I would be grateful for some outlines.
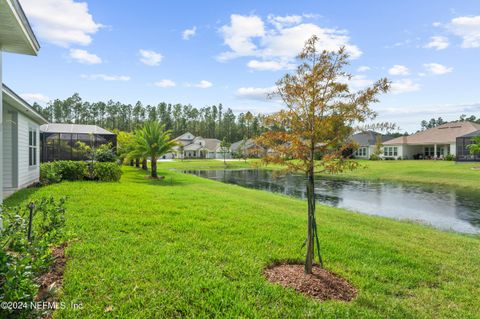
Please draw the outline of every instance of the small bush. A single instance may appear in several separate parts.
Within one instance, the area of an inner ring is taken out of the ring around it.
[[[119,181],[121,177],[122,173],[121,166],[116,163],[108,162],[95,162],[93,165],[93,177],[95,180],[108,182],[115,181]]]
[[[377,161],[381,159],[380,156],[379,156],[375,154],[371,154],[369,159],[373,161]]]
[[[449,154],[445,156],[445,160],[448,161],[454,161],[456,159],[455,156],[456,155],[450,154]]]
[[[32,239],[30,244],[27,239],[29,212],[28,207],[0,207],[0,217],[4,226],[0,232],[0,301],[5,302],[33,302],[38,291],[37,278],[51,267],[52,261],[51,248],[65,241],[66,235],[64,231],[65,219],[64,199],[56,200],[52,196],[35,202],[35,208],[32,226]],[[0,318],[35,318],[41,315],[32,308],[14,310],[0,309]]]
[[[117,161],[117,157],[111,143],[107,143],[109,144],[104,144],[98,147],[95,151],[94,157],[96,161],[101,162],[115,162]]]
[[[72,181],[79,180],[83,179],[87,166],[85,162],[79,161],[55,161],[57,162],[53,162],[55,166],[56,165],[59,172],[62,177],[62,180],[68,180]]]
[[[42,163],[40,166],[40,183],[44,185],[47,185],[60,182],[62,180],[62,176],[59,171],[57,166],[53,162],[50,162],[46,163]]]
[[[117,163],[111,162],[100,162],[88,163],[81,161],[54,161],[56,162],[42,163],[40,167],[40,182],[42,185],[46,185],[59,182],[63,180],[68,180],[72,181],[81,180],[116,181],[119,181],[122,173],[121,168]]]

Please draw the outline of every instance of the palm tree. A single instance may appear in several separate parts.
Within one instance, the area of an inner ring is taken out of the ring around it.
[[[141,156],[150,157],[151,163],[151,178],[157,178],[157,159],[161,156],[171,151],[174,146],[176,146],[176,142],[171,139],[171,130],[165,130],[165,126],[156,121],[149,121],[144,124],[143,128],[137,131],[135,135],[135,153]]]

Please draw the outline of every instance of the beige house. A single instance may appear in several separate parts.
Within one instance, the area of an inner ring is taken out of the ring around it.
[[[230,149],[224,150],[220,145],[221,141],[217,139],[205,138],[199,136],[195,136],[188,132],[174,139],[180,145],[174,147],[174,152],[163,155],[163,159],[186,158],[194,159],[197,158],[220,159],[227,158],[227,159],[231,158],[231,153]]]
[[[480,124],[466,121],[464,122],[453,122],[445,124],[407,136],[400,137],[386,141],[383,145],[383,158],[404,159],[442,159],[449,155],[456,155],[457,145],[457,138],[476,131],[480,130]]]
[[[2,188],[0,195],[0,204],[3,198],[18,189],[37,182],[39,178],[39,126],[48,122],[40,115],[25,101],[9,88],[2,83],[2,56],[3,52],[31,55],[38,55],[39,45],[23,11],[17,0],[0,0],[0,81],[1,85],[0,94],[0,182]]]

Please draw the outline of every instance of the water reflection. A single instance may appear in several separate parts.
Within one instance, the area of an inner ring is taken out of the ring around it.
[[[419,185],[415,184],[349,180],[327,178],[316,181],[316,197],[318,201],[324,204],[373,215],[377,215],[399,219],[408,219],[430,224],[434,227],[468,233],[480,233],[480,192],[447,187]],[[304,175],[288,175],[276,177],[269,170],[188,170],[183,172],[222,182],[303,198],[306,196]]]

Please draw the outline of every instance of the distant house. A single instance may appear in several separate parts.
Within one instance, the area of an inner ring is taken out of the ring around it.
[[[21,7],[17,0],[0,0],[0,81],[1,85],[0,94],[0,182],[2,188],[0,195],[0,204],[4,197],[12,193],[17,189],[25,187],[38,181],[39,177],[39,126],[48,122],[26,102],[9,88],[2,83],[2,51],[30,55],[37,55],[40,47]]]
[[[456,142],[456,161],[480,161],[480,154],[471,154],[469,148],[468,150],[468,145],[470,145],[474,143],[472,138],[479,137],[480,135],[480,130],[476,131],[459,137],[457,137]]]
[[[70,124],[50,123],[40,126],[41,146],[41,162],[47,162],[59,160],[87,160],[86,155],[79,151],[78,142],[82,142],[91,147],[96,148],[104,144],[111,144],[112,148],[116,148],[116,134],[115,134],[95,125]]]
[[[383,154],[383,158],[402,159],[440,159],[444,158],[448,155],[457,155],[457,138],[461,137],[480,130],[480,124],[466,121],[464,122],[454,122],[448,123],[408,136],[399,137],[388,141],[384,143]]]
[[[248,157],[261,157],[265,152],[265,148],[264,148],[256,143],[253,139],[246,139],[248,140],[243,140],[233,143],[232,142],[231,149],[232,155],[236,157],[240,157],[244,156],[244,154]]]
[[[365,131],[352,135],[351,140],[358,144],[358,148],[352,154],[355,158],[368,159],[374,154],[375,150],[375,146],[379,138],[382,144],[392,138],[388,135],[384,135],[380,133],[372,131]]]
[[[229,148],[226,152],[220,147],[221,141],[217,139],[205,138],[199,136],[195,136],[188,132],[174,139],[181,146],[175,146],[174,151],[163,156],[164,159],[179,158],[189,158],[193,159],[198,158],[220,159],[227,158],[231,158],[231,152]]]

